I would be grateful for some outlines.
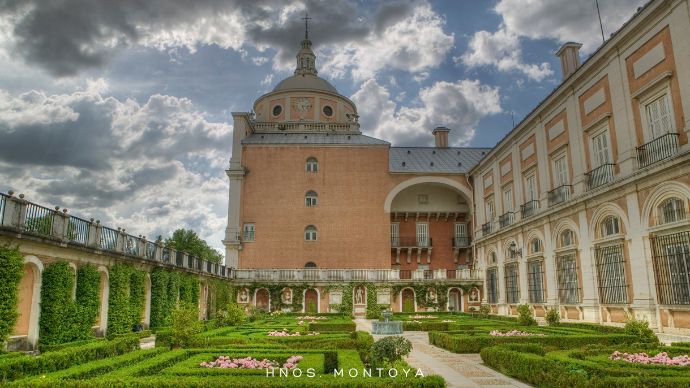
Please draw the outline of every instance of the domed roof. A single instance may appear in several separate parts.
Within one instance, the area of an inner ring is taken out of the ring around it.
[[[294,89],[307,89],[311,90],[324,91],[337,94],[337,90],[329,82],[322,78],[311,74],[296,74],[285,79],[278,83],[273,92]]]

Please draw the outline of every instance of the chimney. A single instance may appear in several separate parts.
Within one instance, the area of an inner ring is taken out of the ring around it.
[[[564,80],[574,73],[580,65],[579,50],[582,46],[582,44],[573,42],[567,42],[562,45],[560,49],[556,52],[556,56],[560,57],[562,69],[563,79]]]
[[[450,131],[450,129],[445,127],[436,127],[432,132],[435,138],[435,146],[439,148],[447,148],[448,146],[448,134]]]

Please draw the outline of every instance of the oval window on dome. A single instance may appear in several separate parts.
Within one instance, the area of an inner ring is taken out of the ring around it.
[[[282,112],[282,106],[278,105],[277,105],[273,107],[273,112],[272,110],[273,116],[279,116]]]
[[[323,108],[323,112],[326,116],[331,117],[333,114],[333,110],[331,106],[324,106]]]

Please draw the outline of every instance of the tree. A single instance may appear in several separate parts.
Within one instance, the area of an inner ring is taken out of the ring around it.
[[[185,252],[193,256],[215,263],[221,263],[223,259],[223,255],[215,249],[210,247],[207,242],[200,238],[195,231],[180,228],[174,231],[171,238],[166,239],[165,243],[166,247]]]

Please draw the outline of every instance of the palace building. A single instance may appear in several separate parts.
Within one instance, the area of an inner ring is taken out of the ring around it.
[[[549,308],[558,308],[564,319],[618,324],[630,314],[647,319],[658,331],[690,331],[690,146],[688,142],[690,101],[690,16],[688,0],[662,0],[649,2],[581,65],[578,43],[567,42],[559,50],[564,81],[493,148],[456,148],[449,145],[447,127],[429,128],[435,147],[393,147],[389,142],[362,134],[355,104],[317,74],[316,59],[307,34],[301,43],[294,74],[255,101],[251,112],[233,113],[233,147],[228,176],[230,180],[228,223],[226,231],[226,265],[233,268],[236,282],[247,285],[240,302],[262,307],[290,309],[293,291],[301,292],[302,308],[325,312],[352,304],[355,314],[363,314],[373,304],[395,310],[473,310],[485,302],[497,313],[514,315],[518,304],[530,304],[538,318]],[[285,284],[282,301],[255,284]]]

